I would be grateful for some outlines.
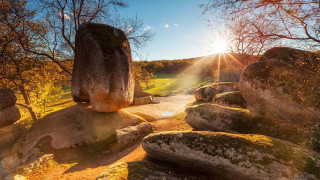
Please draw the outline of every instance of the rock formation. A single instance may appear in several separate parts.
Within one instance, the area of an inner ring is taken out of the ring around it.
[[[113,112],[130,105],[132,103],[134,94],[134,83],[131,53],[129,42],[124,32],[111,26],[101,24],[87,23],[83,23],[79,28],[76,34],[75,51],[75,57],[72,80],[72,93],[73,99],[77,102],[86,102],[90,101],[94,110],[100,112]]]
[[[221,93],[236,91],[237,89],[236,84],[238,83],[232,82],[224,82],[220,83],[214,83],[205,85],[200,87],[195,91],[194,96],[197,102],[211,102],[215,96],[216,94]]]
[[[239,88],[247,104],[250,111],[273,118],[282,120],[289,125],[298,123],[302,124],[306,127],[313,127],[320,121],[320,75],[319,71],[320,63],[316,54],[309,52],[287,48],[274,48],[269,50],[255,63],[249,65],[243,72],[240,78]]]
[[[230,92],[222,93],[216,95],[213,99],[212,103],[221,105],[226,106],[242,108],[246,108],[246,102],[243,97],[240,91],[234,91]]]
[[[13,145],[17,140],[25,131],[24,127],[18,126],[19,125],[14,125],[15,122],[20,119],[21,115],[19,110],[15,105],[17,99],[13,91],[9,89],[0,89],[0,159],[4,158],[4,157],[12,154],[12,149]]]
[[[25,155],[42,139],[48,137],[52,140],[50,143],[53,149],[64,149],[92,144],[111,138],[116,138],[117,134],[117,130],[131,126],[140,125],[147,122],[140,117],[129,113],[127,111],[123,110],[111,113],[103,113],[94,111],[91,107],[86,104],[79,104],[50,114],[41,119],[42,120],[35,124],[27,134],[22,142],[20,142],[19,152]],[[149,133],[152,131],[152,126],[148,126],[140,129]],[[143,133],[136,132],[135,134],[142,135]]]
[[[144,139],[143,146],[148,155],[154,158],[174,163],[191,168],[200,169],[209,173],[213,172],[224,176],[230,179],[238,178],[236,179],[320,179],[320,163],[319,154],[309,150],[304,149],[294,144],[277,139],[261,135],[241,134],[237,134],[206,132],[163,132],[161,133],[151,134]]]

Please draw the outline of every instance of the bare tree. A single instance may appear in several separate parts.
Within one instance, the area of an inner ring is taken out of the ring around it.
[[[208,13],[221,16],[227,22],[231,22],[237,19],[242,19],[250,26],[245,33],[249,32],[250,33],[254,31],[257,37],[255,41],[263,41],[267,39],[271,40],[276,43],[288,44],[288,42],[293,41],[304,44],[312,44],[315,49],[320,46],[320,6],[318,0],[276,0],[270,1],[254,0],[250,1],[242,0],[209,0],[207,4],[202,5],[203,13]]]

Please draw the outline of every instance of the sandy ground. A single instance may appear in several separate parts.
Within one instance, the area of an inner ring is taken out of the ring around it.
[[[161,103],[157,104],[153,104],[141,105],[130,106],[124,109],[131,113],[138,115],[144,118],[149,121],[153,121],[163,119],[169,118],[184,111],[185,110],[185,106],[195,100],[193,95],[188,95],[180,94],[178,95],[171,96],[165,97],[155,97],[156,102],[157,101]]]
[[[61,163],[57,163],[36,171],[26,176],[27,179],[52,180],[58,179],[73,180],[79,180],[94,179],[108,167],[113,164],[120,162],[128,162],[140,160],[144,159],[146,156],[146,152],[142,149],[141,141],[131,147],[119,152],[115,153],[109,150],[104,153],[98,155],[96,158],[88,159],[75,165],[70,167]],[[158,104],[154,104],[135,106],[129,107],[125,109],[132,113],[138,114],[139,113],[144,114],[149,117],[156,117],[153,119],[148,120],[158,120],[153,122],[156,128],[156,132],[164,131],[181,130],[191,130],[191,127],[186,124],[183,119],[178,119],[174,117],[174,115],[182,112],[185,110],[185,106],[194,100],[192,95],[175,95],[177,96],[165,97],[161,97],[156,99],[162,101]],[[57,156],[68,156],[68,154],[72,154],[72,152],[62,152]],[[165,114],[165,112],[171,112],[171,114]],[[59,162],[58,158],[55,160]]]

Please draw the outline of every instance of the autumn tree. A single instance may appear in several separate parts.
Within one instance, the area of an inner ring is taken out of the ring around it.
[[[315,49],[319,48],[320,42],[320,6],[318,0],[272,0],[274,1],[256,0],[249,1],[243,0],[209,0],[207,4],[201,5],[204,14],[208,13],[212,15],[221,17],[226,23],[230,25],[235,22],[237,23],[241,23],[240,26],[244,26],[243,33],[242,35],[250,36],[254,34],[256,38],[251,40],[256,43],[265,41],[274,42],[267,46],[269,47],[276,44],[281,45],[286,45],[291,42],[295,42],[295,46],[297,47],[299,42],[301,47],[307,47],[304,45],[310,45]],[[260,47],[255,47],[257,51]]]

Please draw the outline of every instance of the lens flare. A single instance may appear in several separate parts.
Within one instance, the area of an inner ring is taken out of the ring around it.
[[[224,39],[217,39],[213,41],[209,44],[209,45],[212,53],[214,54],[218,54],[219,52],[219,54],[227,52],[228,48],[228,44],[226,40]]]

